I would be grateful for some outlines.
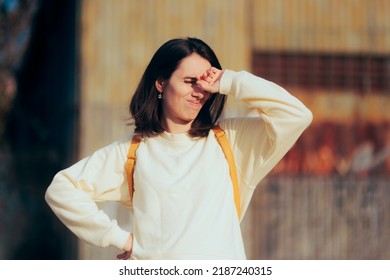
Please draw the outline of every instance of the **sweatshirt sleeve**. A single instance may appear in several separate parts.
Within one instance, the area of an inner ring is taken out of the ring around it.
[[[245,71],[237,72],[229,70],[225,70],[220,83],[220,93],[229,95],[240,101],[245,103],[250,109],[255,109],[258,113],[258,117],[247,117],[227,119],[221,121],[220,125],[225,130],[235,158],[240,187],[241,203],[241,212],[245,213],[254,190],[258,184],[284,156],[312,121],[312,112],[307,108],[296,98],[289,93],[284,89],[276,84],[256,76]]]
[[[102,211],[98,209],[96,202],[111,201],[119,201],[126,205],[130,203],[124,166],[127,156],[128,141],[122,140],[114,143],[97,151],[68,168],[57,173],[47,190],[45,196],[46,201],[59,219],[77,236],[81,239],[90,244],[103,247],[112,246],[122,249],[126,242],[130,233],[124,230],[119,227],[116,220],[112,220]]]

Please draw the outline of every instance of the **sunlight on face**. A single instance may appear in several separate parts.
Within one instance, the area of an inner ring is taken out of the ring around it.
[[[179,125],[186,125],[190,126],[209,97],[210,94],[204,91],[198,86],[196,85],[197,77],[201,75],[212,66],[210,62],[197,54],[195,53],[183,59],[168,81],[163,82],[163,122],[167,131],[174,126]]]

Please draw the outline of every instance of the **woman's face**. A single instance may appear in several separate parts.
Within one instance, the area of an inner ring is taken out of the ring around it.
[[[211,66],[210,62],[197,54],[193,53],[181,61],[178,67],[172,74],[170,79],[161,83],[157,81],[156,86],[159,91],[163,91],[162,106],[162,121],[165,126],[178,125],[190,125],[197,116],[202,107],[209,97],[210,94],[202,90],[196,83],[197,79],[196,78],[208,70]]]

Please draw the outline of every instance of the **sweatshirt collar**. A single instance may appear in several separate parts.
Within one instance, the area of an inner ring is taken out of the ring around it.
[[[187,133],[183,133],[175,134],[164,131],[164,132],[159,135],[160,138],[167,142],[178,144],[185,144],[190,143],[195,141],[197,140],[193,138]]]

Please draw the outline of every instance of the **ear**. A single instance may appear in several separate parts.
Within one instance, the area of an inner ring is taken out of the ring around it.
[[[161,79],[157,79],[155,82],[155,86],[158,92],[162,93],[163,91],[163,80]]]

